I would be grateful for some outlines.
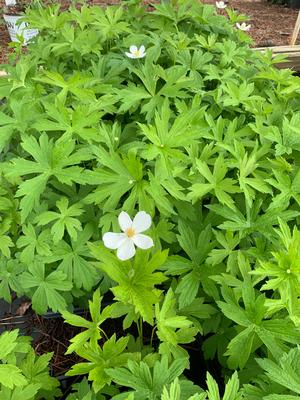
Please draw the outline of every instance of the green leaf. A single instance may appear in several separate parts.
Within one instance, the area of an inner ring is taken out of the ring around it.
[[[163,273],[154,271],[159,268],[165,261],[167,257],[167,251],[159,252],[155,253],[153,257],[149,259],[149,252],[141,251],[137,251],[136,255],[133,261],[121,262],[115,256],[111,257],[106,249],[102,246],[89,245],[93,254],[101,263],[97,264],[101,270],[105,272],[117,285],[111,288],[116,300],[126,304],[132,304],[135,308],[135,312],[139,314],[144,320],[151,324],[153,323],[153,305],[159,301],[161,290],[156,289],[155,286],[167,280]],[[113,257],[113,264],[109,261]]]
[[[61,311],[65,309],[67,305],[65,298],[59,292],[69,291],[72,287],[72,283],[68,281],[66,275],[60,271],[54,271],[45,277],[45,265],[39,262],[35,262],[28,267],[29,272],[23,272],[21,279],[22,285],[26,290],[34,288],[32,296],[32,304],[34,309],[41,314],[45,313],[49,308],[55,311]]]
[[[83,362],[76,364],[68,371],[67,375],[71,376],[85,374],[89,373],[88,379],[93,382],[93,388],[96,393],[106,385],[110,385],[111,381],[111,377],[109,374],[110,368],[116,371],[118,367],[126,365],[127,361],[131,359],[138,359],[140,355],[133,353],[126,353],[125,350],[128,343],[129,337],[123,337],[116,341],[115,333],[112,337],[106,340],[102,348],[99,346],[95,347],[91,347],[91,345],[87,345],[77,350],[78,355],[82,358],[86,359],[88,362]]]
[[[102,297],[100,297],[100,290],[96,290],[93,296],[93,300],[89,302],[89,308],[92,320],[93,321],[88,321],[82,317],[77,315],[72,314],[67,311],[62,312],[62,315],[65,320],[65,322],[71,325],[88,329],[73,337],[70,341],[71,343],[66,353],[67,354],[78,351],[88,343],[94,348],[97,348],[98,342],[103,336],[103,332],[100,326],[106,319],[110,317],[110,306],[106,307],[102,312],[100,312]]]
[[[22,198],[20,203],[22,222],[24,222],[32,210],[36,208],[39,204],[40,197],[45,190],[48,181],[53,175],[60,182],[70,185],[74,182],[82,182],[81,172],[82,168],[75,166],[82,161],[91,158],[82,150],[78,150],[74,152],[75,146],[75,142],[71,140],[64,142],[49,140],[47,134],[42,134],[39,139],[39,143],[33,136],[25,136],[22,143],[23,149],[35,160],[33,161],[20,157],[12,160],[10,169],[7,176],[17,177],[35,174],[36,176],[29,178],[27,177],[19,186],[16,196]]]
[[[274,362],[268,359],[257,359],[258,364],[265,370],[267,376],[273,381],[277,382],[277,383],[299,395],[300,393],[300,380],[299,375],[300,355],[300,351],[299,347],[291,349],[288,353],[283,354],[278,363],[274,363]]]
[[[169,364],[167,357],[163,356],[160,361],[156,361],[152,369],[144,362],[128,361],[127,367],[109,369],[107,372],[113,380],[115,382],[123,386],[132,388],[135,396],[141,400],[154,399],[152,400],[160,399],[164,386],[169,384],[177,377],[179,377],[187,366],[187,358],[180,358]]]
[[[5,364],[1,364],[3,365],[0,365],[0,382],[2,385],[12,389],[13,387],[18,386],[24,386],[27,382],[26,378],[22,375],[22,373],[19,368],[14,365]]]
[[[59,242],[63,237],[66,230],[72,239],[76,241],[77,237],[77,231],[81,231],[82,229],[80,221],[76,217],[80,216],[83,212],[82,207],[83,206],[77,203],[72,205],[68,208],[69,202],[67,198],[63,197],[55,203],[60,212],[47,211],[37,216],[36,221],[40,225],[47,225],[52,222],[56,221],[51,228],[51,234],[52,234],[54,243]]]

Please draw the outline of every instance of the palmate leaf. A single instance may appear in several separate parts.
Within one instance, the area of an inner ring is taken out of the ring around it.
[[[6,144],[8,144],[13,137],[16,136],[16,132],[20,133],[24,133],[32,124],[35,119],[39,117],[39,112],[37,109],[36,104],[32,104],[32,99],[25,95],[21,98],[19,97],[18,99],[10,98],[9,105],[12,112],[12,117],[0,111],[0,150],[2,150]]]
[[[129,25],[124,19],[124,11],[123,7],[112,6],[105,9],[97,8],[93,9],[93,13],[96,19],[93,25],[99,32],[103,41],[111,39],[118,38],[122,34],[131,32]]]
[[[21,277],[22,287],[26,290],[32,292],[32,307],[40,314],[45,313],[49,308],[55,311],[61,311],[65,309],[67,305],[64,297],[59,293],[62,292],[72,290],[72,283],[67,280],[67,276],[61,271],[55,271],[46,276],[45,275],[45,265],[40,262],[36,261],[28,266],[28,272],[24,272]]]
[[[14,246],[14,244],[11,238],[8,234],[10,230],[12,222],[12,221],[10,217],[3,218],[3,220],[0,216],[0,256],[1,254],[7,258],[10,258],[11,253],[10,248]]]
[[[18,387],[11,389],[7,387],[4,387],[0,389],[0,397],[6,400],[32,400],[36,398],[36,394],[37,394],[40,388],[40,384],[35,384],[29,383],[31,384],[26,384],[26,386]]]
[[[80,382],[72,385],[72,393],[68,395],[67,400],[105,400],[105,396],[98,392],[96,395],[94,391],[93,391],[86,378],[83,378]],[[117,388],[114,392],[118,392]],[[111,388],[112,390],[113,392],[113,388]]]
[[[157,252],[150,259],[148,251],[137,251],[136,255],[133,261],[122,262],[102,245],[88,244],[93,256],[101,262],[94,264],[108,275],[117,285],[111,288],[116,300],[122,303],[133,305],[136,313],[142,317],[144,321],[153,324],[153,305],[159,301],[161,290],[156,289],[155,285],[160,284],[168,279],[162,272],[155,272],[165,261],[167,257],[167,251]]]
[[[238,250],[236,249],[240,242],[239,233],[235,234],[231,231],[222,232],[220,231],[214,231],[215,238],[222,247],[222,248],[215,248],[210,252],[206,262],[214,266],[219,264],[223,262],[227,257],[227,271],[233,272],[236,271],[236,267]]]
[[[207,194],[213,193],[216,196],[220,203],[225,205],[231,209],[234,209],[234,201],[230,194],[238,193],[241,191],[239,187],[235,185],[237,181],[231,178],[227,178],[225,177],[227,173],[228,169],[225,163],[222,155],[219,155],[214,164],[214,169],[212,174],[206,162],[199,160],[196,161],[196,165],[201,176],[202,177],[209,182],[207,183],[196,183],[191,186],[191,191],[188,195],[188,198],[195,202],[200,199],[201,199]]]
[[[185,316],[177,314],[176,304],[176,300],[172,289],[169,289],[164,298],[162,305],[155,304],[155,319],[157,331],[157,335],[161,343],[158,351],[162,354],[172,354],[176,357],[184,357],[186,353],[179,345],[179,344],[192,342],[198,331],[193,325],[193,322],[191,321]]]
[[[138,158],[132,157],[126,160],[121,158],[116,152],[107,152],[104,148],[100,147],[93,147],[93,151],[101,166],[102,167],[93,171],[86,171],[85,176],[87,182],[93,185],[98,185],[97,189],[86,197],[85,200],[88,203],[101,204],[104,211],[109,211],[116,208],[122,196],[133,189],[134,185],[139,183],[142,179],[143,175],[142,169],[142,165]]]
[[[0,384],[7,387],[12,389],[13,387],[18,386],[24,386],[27,382],[26,378],[23,376],[21,371],[17,366],[9,364],[0,364]]]
[[[151,98],[151,94],[150,94],[143,88],[132,83],[129,83],[128,86],[117,90],[117,97],[122,104],[121,105],[118,111],[121,113],[124,112],[128,111],[132,112],[136,110],[139,106],[142,100],[145,99]]]
[[[226,384],[225,389],[224,396],[223,394],[222,400],[243,400],[243,391],[240,387],[238,376],[236,371],[231,377]],[[221,400],[218,384],[208,372],[206,376],[206,381],[208,389],[206,392],[208,394],[202,400]]]
[[[56,202],[56,206],[59,210],[59,212],[47,211],[38,215],[35,220],[39,225],[47,225],[52,222],[56,221],[51,228],[51,234],[52,234],[54,243],[59,242],[63,237],[66,230],[73,241],[77,239],[77,231],[81,231],[82,229],[80,221],[76,217],[80,216],[83,212],[81,203],[76,203],[70,206],[67,197],[63,197]]]
[[[62,131],[64,133],[61,139],[66,138],[72,138],[73,133],[86,142],[99,141],[99,135],[96,127],[104,113],[93,109],[93,107],[88,105],[78,105],[73,108],[68,108],[58,102],[55,104],[44,102],[47,118],[41,118],[33,125],[36,130],[49,132]]]
[[[184,388],[184,381],[180,381],[177,377],[170,385],[168,390],[167,386],[164,386],[163,391],[161,396],[161,400],[180,400],[184,398],[188,400],[207,400],[206,393],[197,393],[193,395],[192,395],[187,398]]]
[[[3,363],[4,364],[0,364],[0,384],[11,389],[16,386],[24,386],[27,382],[26,378],[22,375],[22,371],[15,365],[11,364],[6,364],[5,362],[14,351],[16,351],[18,344],[18,329],[10,332],[4,332],[0,337],[0,358]]]
[[[15,259],[8,260],[0,256],[0,297],[4,299],[6,302],[11,303],[12,299],[11,292],[13,291],[20,295],[23,291],[22,286],[20,280],[20,276],[25,269],[25,266],[21,264]]]
[[[88,373],[88,379],[93,382],[93,388],[96,393],[102,389],[105,385],[110,384],[112,379],[108,373],[109,369],[115,370],[119,367],[126,365],[128,360],[140,360],[140,353],[129,353],[125,352],[128,343],[129,337],[123,337],[117,340],[115,334],[107,340],[106,340],[102,348],[99,345],[95,347],[90,345],[87,345],[77,350],[77,354],[82,358],[89,362],[82,362],[74,365],[67,373],[68,376],[84,375]]]
[[[175,293],[179,295],[179,309],[183,308],[191,304],[197,296],[201,284],[203,288],[209,295],[218,295],[215,285],[209,277],[210,274],[209,267],[204,264],[206,258],[214,246],[212,240],[212,231],[210,226],[208,226],[202,230],[200,234],[195,232],[184,222],[180,219],[178,226],[178,228],[180,235],[177,235],[177,239],[181,247],[190,259],[179,256],[169,257],[166,263],[163,267],[167,274],[180,276],[178,284],[176,288]]]
[[[33,261],[36,254],[42,256],[48,256],[51,254],[50,245],[50,239],[49,234],[51,232],[47,229],[43,230],[39,233],[32,224],[28,223],[27,225],[23,224],[23,235],[18,238],[17,243],[17,248],[23,248],[21,253],[20,260],[26,264],[30,264]]]
[[[274,177],[267,179],[266,181],[276,188],[280,192],[275,197],[272,202],[270,206],[272,208],[277,208],[281,206],[288,207],[292,198],[300,205],[300,172],[296,171],[292,174],[288,174],[286,170],[280,170],[274,169],[272,170]]]
[[[50,361],[53,356],[53,353],[46,353],[40,356],[37,356],[32,348],[30,350],[20,364],[20,368],[26,378],[30,383],[39,385],[39,389],[43,391],[46,398],[49,399],[59,394],[58,385],[59,387],[59,382],[56,378],[49,375],[49,365]]]
[[[34,80],[51,85],[57,87],[61,88],[61,91],[57,94],[57,98],[63,105],[66,101],[67,96],[69,92],[75,95],[79,99],[83,101],[91,101],[95,100],[95,96],[94,91],[84,86],[90,82],[90,78],[82,73],[78,72],[71,76],[66,80],[62,75],[57,72],[48,71],[44,71],[44,76],[39,77],[35,77]]]
[[[7,356],[15,350],[18,344],[17,340],[19,331],[18,330],[14,330],[10,332],[7,331],[1,334],[0,337],[0,358],[2,361],[6,359]]]
[[[42,134],[39,139],[39,143],[33,136],[25,136],[22,143],[23,149],[32,156],[35,161],[31,161],[20,157],[13,159],[11,164],[7,173],[8,176],[17,177],[35,174],[33,178],[28,178],[21,183],[16,194],[17,197],[22,197],[20,203],[22,223],[24,222],[29,214],[39,203],[40,197],[45,190],[48,181],[51,177],[55,177],[59,182],[70,185],[74,182],[82,182],[82,175],[81,177],[82,168],[75,166],[82,161],[92,158],[85,150],[78,150],[74,152],[75,146],[75,142],[71,140],[64,142],[53,142],[53,140],[49,140],[47,134]]]
[[[108,369],[107,372],[114,382],[120,385],[134,389],[129,393],[133,393],[135,397],[141,400],[156,400],[160,399],[164,386],[171,384],[173,380],[181,375],[188,365],[186,358],[179,358],[169,364],[167,356],[162,356],[161,360],[155,362],[155,363],[152,369],[144,362],[128,361],[127,367]],[[114,400],[125,399],[123,394],[113,397]]]
[[[299,375],[300,359],[300,347],[295,347],[287,353],[283,354],[279,360],[279,362],[275,362],[269,359],[256,359],[261,368],[263,368],[266,374],[270,379],[270,380],[278,383],[284,387],[290,390],[296,394],[300,395],[300,379]]]
[[[254,202],[251,210],[245,216],[234,204],[233,209],[226,206],[223,206],[216,204],[206,206],[218,215],[223,217],[225,221],[217,227],[223,230],[230,230],[235,232],[239,231],[243,238],[253,232],[258,232],[263,235],[269,240],[273,241],[276,237],[273,230],[269,229],[271,225],[273,227],[278,225],[278,214],[285,222],[292,220],[298,216],[299,212],[292,209],[286,209],[283,207],[275,209],[269,207],[265,212],[261,214],[261,206],[264,200],[258,197]]]
[[[272,313],[276,312],[276,303],[281,304],[281,308],[286,307],[291,317],[298,327],[299,325],[299,303],[300,289],[299,274],[300,270],[299,267],[300,253],[299,249],[300,243],[300,236],[299,232],[296,228],[291,232],[289,226],[280,217],[278,221],[280,229],[275,231],[281,240],[283,247],[272,253],[273,257],[273,260],[267,261],[261,261],[259,266],[250,273],[259,277],[260,280],[267,278],[266,282],[262,285],[261,290],[270,290],[278,292],[280,296],[280,299],[275,299],[269,303],[270,311]]]
[[[273,142],[277,143],[275,147],[276,150],[275,155],[278,156],[285,154],[291,154],[293,150],[300,150],[299,128],[300,118],[300,112],[295,112],[297,113],[293,113],[291,118],[284,117],[282,125],[282,130],[275,126],[271,126],[267,135],[265,137]]]
[[[188,156],[182,150],[190,147],[194,144],[196,139],[202,137],[206,129],[206,124],[203,117],[204,113],[204,109],[200,108],[192,104],[190,109],[183,110],[179,115],[175,115],[171,112],[169,100],[165,100],[159,112],[155,112],[154,124],[138,124],[142,134],[148,142],[142,151],[141,156],[147,160],[155,160],[155,176],[159,176],[162,183],[169,178],[170,184],[170,188],[174,188],[175,184],[177,187],[177,196],[173,197],[186,200],[185,195],[180,193],[183,189],[176,180],[174,172],[179,163],[185,169],[190,160]],[[170,194],[174,195],[175,192]]]
[[[52,254],[44,258],[45,263],[50,263],[58,261],[60,262],[56,270],[62,271],[67,277],[69,281],[73,283],[74,287],[79,289],[82,288],[89,292],[99,279],[99,273],[90,261],[90,254],[87,245],[87,243],[93,232],[91,225],[86,225],[82,232],[79,232],[76,242],[72,238],[70,244],[63,240],[60,241],[57,245],[52,248]]]
[[[89,321],[80,316],[72,314],[66,310],[62,314],[65,322],[71,325],[83,328],[86,328],[86,330],[78,334],[70,340],[71,344],[68,348],[66,355],[77,351],[88,343],[92,346],[91,347],[96,349],[98,345],[98,340],[103,337],[103,332],[100,327],[100,326],[106,319],[110,317],[110,306],[106,307],[102,312],[100,312],[101,304],[103,297],[100,297],[100,290],[95,290],[92,301],[89,300],[89,308],[92,320],[93,321]]]
[[[277,359],[281,356],[286,347],[284,343],[288,343],[297,344],[300,339],[300,333],[293,323],[286,319],[283,325],[280,319],[265,320],[266,308],[264,296],[260,295],[257,297],[251,282],[248,279],[244,281],[242,288],[242,297],[244,304],[243,308],[239,303],[239,299],[234,295],[234,291],[224,286],[221,289],[225,302],[216,301],[225,316],[235,322],[240,327],[245,327],[230,342],[226,353],[229,357],[228,364],[231,368],[244,367],[250,355],[257,348],[264,344],[273,356]]]

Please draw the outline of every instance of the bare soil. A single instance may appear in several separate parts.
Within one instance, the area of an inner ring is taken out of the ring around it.
[[[266,0],[228,0],[228,5],[240,13],[248,16],[251,29],[249,33],[254,41],[253,46],[258,47],[284,45],[288,45],[298,14],[298,10],[296,10],[273,4]],[[7,59],[9,38],[5,25],[0,26],[0,64],[6,62]],[[118,0],[87,0],[91,4],[98,4],[102,6],[118,3]],[[65,8],[70,1],[67,0],[59,0]],[[207,4],[215,4],[215,0],[201,0]],[[0,0],[0,9],[4,4],[4,0]],[[297,43],[300,44],[300,36]],[[223,10],[219,12],[225,13]]]

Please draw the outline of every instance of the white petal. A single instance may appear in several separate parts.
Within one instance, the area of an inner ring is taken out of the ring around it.
[[[136,231],[134,232],[139,233],[145,231],[150,228],[152,222],[151,217],[151,216],[144,211],[139,211],[134,218],[132,224],[132,228]]]
[[[126,239],[127,238],[125,234],[121,233],[116,233],[108,232],[103,235],[103,239],[102,237],[105,247],[106,247],[110,249],[115,249],[119,248]]]
[[[151,248],[154,244],[152,238],[146,235],[140,234],[136,234],[138,235],[133,236],[132,240],[136,246],[142,249],[147,249]]]
[[[136,251],[135,250],[134,244],[132,240],[132,239],[127,238],[118,249],[117,252],[117,256],[120,260],[124,261],[129,259],[133,257],[134,256]]]
[[[138,49],[137,50],[137,46],[133,45],[131,45],[129,49],[131,53],[135,53]]]
[[[122,231],[124,232],[128,229],[132,227],[132,221],[130,217],[126,212],[123,211],[119,214],[118,219],[119,225]]]
[[[145,46],[143,45],[141,45],[139,51],[142,55],[143,54],[145,53]]]
[[[137,57],[133,54],[127,52],[125,53],[127,57],[131,58],[135,58]]]

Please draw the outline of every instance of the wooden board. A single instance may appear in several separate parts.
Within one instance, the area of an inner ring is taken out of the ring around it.
[[[295,45],[296,41],[300,31],[300,9],[298,15],[298,16],[296,21],[292,36],[291,38],[290,45]]]
[[[279,68],[291,68],[295,70],[296,71],[300,71],[300,45],[295,45],[293,46],[279,46],[263,48],[255,48],[255,50],[260,51],[265,51],[269,49],[273,51],[274,56],[277,55],[285,55],[287,60],[287,62],[275,64]]]

